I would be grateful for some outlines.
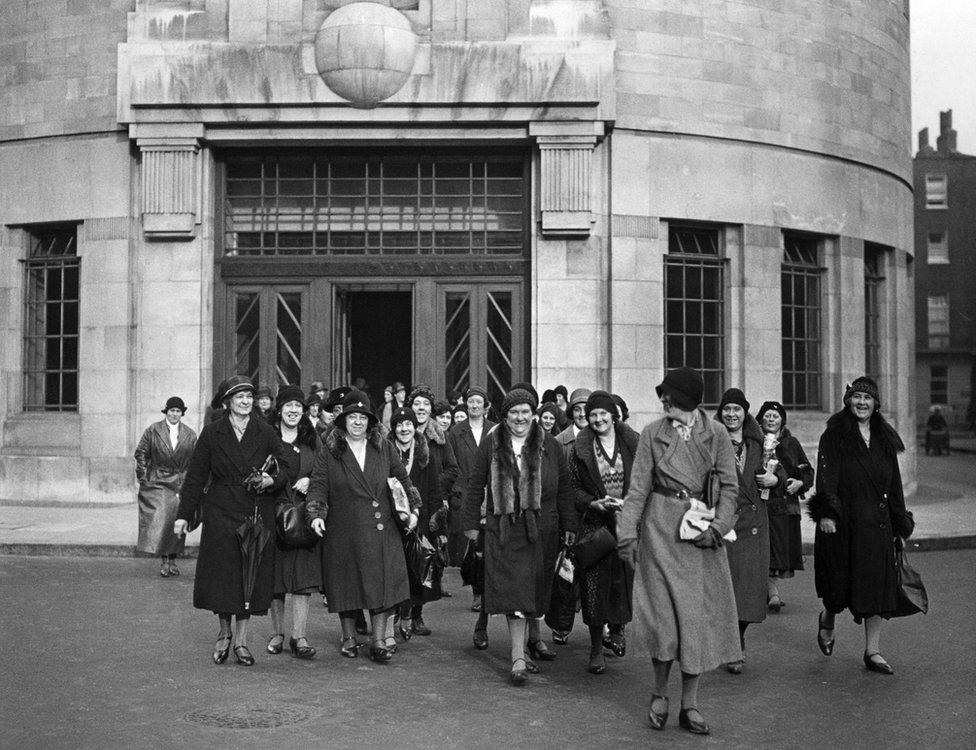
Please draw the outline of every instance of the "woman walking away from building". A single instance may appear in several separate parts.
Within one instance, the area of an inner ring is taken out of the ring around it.
[[[533,414],[537,405],[534,395],[524,389],[513,389],[505,396],[501,409],[504,421],[482,439],[469,480],[463,507],[463,526],[468,539],[477,541],[481,525],[481,508],[484,501],[486,509],[484,557],[485,565],[484,611],[490,614],[506,614],[511,642],[511,683],[517,685],[525,684],[528,673],[538,673],[538,666],[526,656],[526,646],[537,659],[553,653],[539,641],[539,617],[545,614],[550,600],[553,573],[561,535],[568,544],[577,526],[572,490],[566,459],[557,442],[534,421]]]
[[[293,627],[288,646],[292,656],[302,659],[312,659],[317,651],[308,642],[306,632],[310,595],[322,589],[322,562],[320,544],[307,548],[284,549],[280,544],[275,544],[274,594],[270,610],[273,632],[267,644],[267,651],[272,654],[281,653],[285,643],[284,626],[285,594],[291,594]],[[303,394],[300,388],[293,386],[283,386],[278,393],[272,423],[289,450],[289,463],[293,466],[291,492],[300,497],[307,497],[314,455],[321,445],[317,434],[307,416],[303,414]],[[278,497],[279,502],[289,501],[291,493],[284,491]]]
[[[723,393],[716,417],[725,427],[732,444],[738,481],[738,493],[735,512],[735,539],[727,542],[726,547],[738,616],[742,659],[727,663],[726,668],[731,674],[741,674],[745,661],[745,633],[749,624],[763,622],[767,614],[767,582],[769,570],[769,527],[765,501],[761,498],[756,473],[764,473],[761,468],[763,435],[758,423],[749,413],[749,403],[740,389],[732,388]]]
[[[166,577],[181,575],[174,559],[184,550],[185,537],[172,533],[179,505],[179,494],[197,438],[196,433],[181,421],[188,408],[180,397],[173,396],[168,399],[162,411],[166,418],[149,426],[143,434],[135,451],[136,475],[139,486],[138,498],[139,518],[138,551],[160,556],[159,576]]]
[[[397,478],[409,494],[412,484],[392,444],[386,439],[366,395],[353,389],[342,400],[342,409],[314,460],[308,494],[308,514],[313,531],[324,538],[324,585],[330,611],[339,613],[342,633],[341,654],[346,658],[356,658],[359,647],[356,636],[356,613],[364,609],[369,609],[372,629],[371,660],[380,663],[390,662],[394,653],[385,643],[386,623],[393,607],[410,596],[400,524],[415,526],[417,517],[400,516],[394,508],[388,482],[389,477]]]
[[[652,729],[663,730],[669,714],[668,679],[673,662],[679,659],[682,675],[682,695],[678,726],[694,734],[709,734],[709,729],[698,706],[698,690],[701,673],[741,659],[734,594],[722,537],[731,530],[738,489],[734,455],[727,431],[706,416],[700,405],[705,386],[699,372],[685,367],[669,371],[656,390],[666,414],[642,430],[618,530],[618,550],[626,562],[636,566],[634,586],[634,621],[631,640],[641,639],[652,657],[655,683],[648,716]]]
[[[196,608],[212,610],[218,616],[220,629],[212,656],[215,665],[226,662],[233,640],[233,650],[237,663],[243,666],[253,666],[254,659],[247,646],[247,627],[251,615],[264,615],[269,608],[273,592],[274,555],[272,542],[252,551],[253,585],[246,592],[243,565],[245,558],[237,531],[257,517],[257,525],[263,528],[269,541],[274,537],[274,500],[287,479],[285,446],[269,423],[252,414],[254,386],[247,377],[236,375],[221,383],[211,405],[215,411],[223,405],[224,413],[220,419],[204,427],[195,446],[184,483],[173,533],[186,534],[188,522],[200,510],[203,525],[192,600]],[[282,469],[274,478],[266,470],[254,477],[255,471],[267,465],[270,455]]]
[[[843,409],[830,417],[820,439],[815,496],[809,502],[810,517],[817,523],[814,558],[816,589],[825,609],[819,615],[817,641],[822,652],[828,656],[833,652],[835,615],[848,608],[857,623],[864,622],[865,644],[863,660],[868,671],[891,675],[893,670],[880,652],[880,636],[883,622],[895,612],[898,599],[898,583],[895,562],[896,540],[908,538],[914,529],[913,515],[906,509],[897,455],[905,449],[901,438],[880,413],[881,398],[874,379],[864,376],[855,380],[846,390]]]
[[[619,421],[615,403],[608,392],[600,390],[591,393],[585,404],[588,426],[580,431],[570,451],[569,464],[579,521],[580,536],[591,530],[602,528],[615,535],[618,515],[629,487],[631,472],[639,439],[638,433]],[[631,620],[631,595],[634,570],[623,563],[614,550],[589,568],[576,571],[582,605],[582,618],[589,628],[591,645],[588,668],[591,673],[600,674],[605,671],[604,645],[621,658],[626,652],[624,625]],[[603,631],[605,624],[609,629],[609,638],[604,640]]]
[[[778,581],[794,576],[795,571],[803,569],[802,543],[800,523],[800,502],[803,495],[813,486],[814,472],[799,442],[786,427],[787,412],[780,402],[768,401],[761,406],[757,418],[764,433],[761,468],[765,470],[756,475],[760,488],[760,499],[765,501],[769,522],[770,556],[767,601],[770,613],[778,613],[784,604],[779,592]]]

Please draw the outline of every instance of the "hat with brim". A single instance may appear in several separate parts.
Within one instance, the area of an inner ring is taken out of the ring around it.
[[[246,391],[254,393],[254,386],[251,380],[247,376],[241,375],[234,375],[220,383],[211,404],[212,409],[217,410],[221,409],[224,403],[235,394]]]
[[[669,396],[673,405],[685,411],[693,411],[701,404],[704,391],[704,385],[702,377],[696,370],[686,367],[678,367],[667,372],[661,384],[655,387],[658,397]]]
[[[347,386],[340,386],[330,391],[323,404],[325,409],[331,411],[337,406],[341,405],[344,399],[351,389]]]
[[[393,411],[390,417],[390,428],[392,432],[401,422],[408,421],[412,423],[415,429],[419,427],[419,423],[417,419],[416,415],[412,409],[408,407],[399,407]]]
[[[373,413],[368,395],[361,391],[356,389],[350,389],[342,401],[342,411],[336,418],[336,422],[339,422],[344,429],[347,415],[358,413],[368,417],[370,427],[374,426],[378,421],[377,416]]]
[[[275,410],[280,412],[284,405],[292,401],[305,405],[305,395],[300,387],[292,385],[288,385],[282,387],[278,392],[275,404]]]
[[[168,399],[164,407],[161,411],[165,414],[170,410],[175,408],[180,410],[184,415],[187,412],[187,407],[182,399],[177,396],[173,396]]]
[[[481,396],[487,406],[490,400],[487,390],[483,387],[479,385],[472,385],[465,391],[464,397],[465,403],[472,395]]]
[[[589,398],[592,392],[588,389],[584,388],[577,388],[572,393],[569,402],[570,409],[580,404],[585,404]]]

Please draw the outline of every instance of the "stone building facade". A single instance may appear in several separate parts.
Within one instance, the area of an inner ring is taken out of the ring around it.
[[[781,398],[801,439],[813,446],[827,415],[840,406],[844,383],[866,370],[879,377],[888,416],[903,433],[914,425],[912,231],[907,4],[900,0],[802,3],[585,0],[391,0],[367,3],[339,0],[42,0],[0,8],[0,265],[3,348],[0,371],[0,500],[118,502],[132,500],[132,450],[139,433],[173,392],[188,400],[190,425],[198,426],[216,381],[236,369],[268,382],[342,381],[365,374],[376,392],[391,379],[430,383],[439,391],[478,380],[497,392],[515,380],[606,387],[624,396],[639,427],[659,412],[653,390],[666,368],[686,363],[704,369],[711,403],[724,387],[741,386],[753,402]],[[914,448],[903,462],[909,490],[914,483]]]
[[[976,298],[973,281],[976,276],[976,156],[958,152],[957,135],[952,126],[952,110],[940,113],[940,131],[934,148],[930,145],[927,127],[919,133],[919,147],[914,160],[915,202],[915,245],[918,264],[916,275],[916,408],[919,421],[924,423],[931,409],[938,407],[952,426],[968,427],[976,417],[973,392],[976,385]]]

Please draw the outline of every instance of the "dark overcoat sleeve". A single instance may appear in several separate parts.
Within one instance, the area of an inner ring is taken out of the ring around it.
[[[136,477],[140,484],[146,482],[150,460],[151,438],[152,426],[144,431],[136,448],[134,455],[136,463]]]
[[[307,498],[307,518],[309,523],[316,518],[324,520],[328,517],[331,490],[330,455],[327,448],[320,447],[316,452],[313,462]]]
[[[902,482],[897,456],[892,456],[891,460],[893,465],[891,475],[890,485],[887,492],[893,533],[896,537],[908,538],[913,532],[915,525],[913,515],[906,507]]]
[[[554,439],[547,437],[557,461],[558,469],[557,507],[559,518],[559,528],[561,532],[575,532],[578,527],[578,517],[576,512],[575,497],[569,471],[566,454]]]
[[[494,436],[489,434],[482,441],[478,449],[468,480],[467,487],[462,508],[462,531],[480,530],[481,524],[481,507],[485,497],[485,489],[488,484]]]
[[[655,459],[653,452],[651,433],[654,425],[649,425],[641,432],[631,472],[629,488],[624,499],[623,508],[618,517],[617,537],[619,546],[637,540],[639,526],[649,497],[653,488],[654,479]]]
[[[442,447],[442,463],[437,487],[439,498],[444,504],[452,504],[452,496],[460,474],[460,470],[454,449],[453,442],[448,435],[445,435],[445,441]],[[456,506],[456,502],[452,505]]]
[[[570,449],[567,463],[569,467],[570,479],[574,492],[574,500],[577,513],[581,516],[587,512],[592,501],[598,499],[589,476],[589,470],[584,460],[578,455],[575,442]]]
[[[210,479],[210,473],[214,431],[211,423],[203,428],[195,445],[184,481],[181,488],[179,508],[177,514],[177,519],[189,521],[195,516],[203,499],[204,491]]]

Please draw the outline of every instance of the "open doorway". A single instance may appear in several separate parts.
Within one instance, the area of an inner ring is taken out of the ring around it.
[[[409,385],[412,369],[412,293],[408,291],[367,291],[337,290],[336,295],[340,339],[343,339],[343,384],[354,384],[361,377],[374,408],[382,401],[384,387],[398,380]]]

